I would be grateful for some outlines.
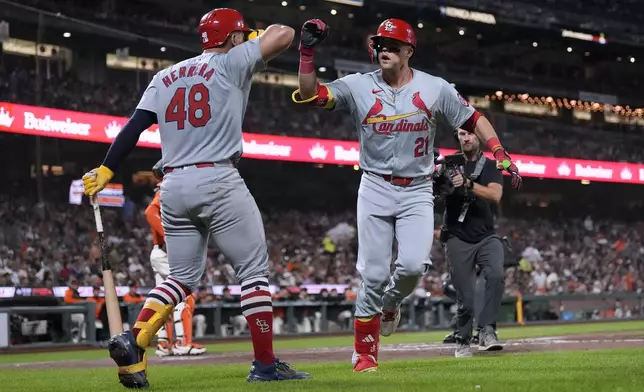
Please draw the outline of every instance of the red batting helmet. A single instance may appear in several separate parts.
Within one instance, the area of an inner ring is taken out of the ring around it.
[[[400,41],[411,46],[415,49],[416,45],[416,37],[412,27],[406,22],[401,19],[388,19],[382,22],[378,28],[376,35],[371,37],[372,40],[376,40],[379,38],[389,38]]]
[[[198,27],[202,48],[203,50],[223,45],[232,32],[239,31],[247,32],[251,30],[247,25],[241,13],[236,10],[228,8],[217,8],[204,15],[201,20]]]

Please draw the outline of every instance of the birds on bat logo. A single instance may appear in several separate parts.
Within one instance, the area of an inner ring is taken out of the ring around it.
[[[314,144],[309,150],[309,153],[312,159],[319,159],[323,160],[327,158],[328,152],[323,146],[318,143]]]
[[[13,116],[12,117],[10,112],[3,107],[0,107],[0,126],[7,128],[11,127],[13,123],[15,118]]]
[[[114,120],[107,124],[104,129],[106,136],[110,139],[114,139],[120,132],[122,128],[121,124]]]
[[[411,103],[417,110],[401,114],[387,115],[382,113],[385,109],[382,98],[376,98],[375,102],[368,111],[362,122],[363,125],[371,125],[372,130],[375,134],[384,135],[390,135],[394,133],[409,132],[425,132],[429,130],[429,121],[432,117],[432,113],[421,97],[419,92],[415,92],[412,96]],[[419,120],[417,116],[422,116]]]

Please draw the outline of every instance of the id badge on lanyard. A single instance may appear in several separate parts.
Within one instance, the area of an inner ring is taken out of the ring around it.
[[[470,202],[465,202],[462,207],[461,210],[461,212],[458,219],[458,222],[463,223],[466,216],[467,212],[469,208]]]

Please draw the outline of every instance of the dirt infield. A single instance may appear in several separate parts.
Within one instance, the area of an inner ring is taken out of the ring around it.
[[[501,355],[505,353],[512,353],[546,351],[603,349],[644,347],[644,338],[641,334],[627,333],[611,333],[513,340],[505,342],[503,351],[494,353],[481,353],[476,355]],[[454,346],[440,343],[430,343],[426,344],[402,344],[392,345],[382,344],[380,350],[380,359],[387,360],[414,358],[451,357],[454,352]],[[148,360],[150,366],[165,365],[184,365],[249,364],[253,355],[249,352],[234,352],[232,353],[221,353],[192,357],[170,357],[161,359],[151,355]],[[279,352],[280,356],[291,362],[325,362],[350,361],[353,347],[335,347],[304,350],[284,350]],[[112,361],[108,358],[97,360],[81,360],[0,365],[0,369],[24,369],[87,368],[114,366]]]

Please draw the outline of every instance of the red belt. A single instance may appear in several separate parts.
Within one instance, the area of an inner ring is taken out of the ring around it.
[[[176,167],[168,167],[164,168],[164,173],[170,173],[175,170],[180,169],[191,166],[195,166],[197,168],[215,167],[217,165],[214,163],[197,163],[195,164]],[[235,167],[237,166],[231,161],[231,164]]]
[[[401,186],[410,186],[415,179],[416,178],[400,177],[388,175],[378,175],[380,176],[387,182],[388,182],[394,185]]]

